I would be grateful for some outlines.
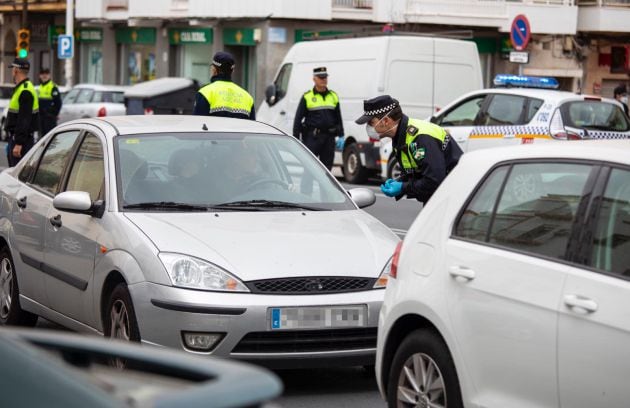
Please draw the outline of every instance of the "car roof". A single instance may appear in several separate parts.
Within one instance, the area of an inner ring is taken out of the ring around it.
[[[209,132],[215,132],[230,133],[235,132],[272,134],[285,135],[281,131],[265,123],[256,121],[232,118],[203,116],[175,115],[130,115],[126,116],[110,116],[101,118],[79,119],[64,123],[64,127],[79,123],[91,124],[101,128],[105,122],[115,128],[120,135],[127,135],[151,133],[171,133],[194,132],[203,132],[205,126]]]
[[[547,143],[529,144],[524,145],[482,149],[467,153],[463,156],[468,160],[484,163],[498,163],[504,161],[520,159],[573,159],[592,160],[630,165],[630,138],[621,140],[589,140],[567,141],[552,141]]]
[[[113,85],[94,84],[90,83],[79,83],[81,84],[77,84],[72,88],[84,88],[93,89],[97,91],[118,91],[123,92],[130,87],[127,86]]]
[[[187,78],[173,77],[166,77],[139,83],[128,88],[125,92],[125,97],[150,97],[164,94],[191,87],[195,85],[195,81]]]
[[[467,96],[476,95],[482,93],[487,93],[519,95],[534,98],[543,99],[547,102],[551,102],[558,103],[570,100],[583,100],[586,98],[594,98],[603,102],[616,103],[613,99],[601,97],[602,96],[579,94],[566,91],[530,88],[504,87],[499,87],[497,88],[490,88],[474,91],[468,94]]]

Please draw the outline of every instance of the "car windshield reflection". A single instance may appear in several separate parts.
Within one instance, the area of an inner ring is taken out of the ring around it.
[[[310,210],[339,210],[355,208],[343,190],[334,182],[332,178],[298,141],[285,136],[261,134],[226,133],[184,133],[180,134],[153,134],[116,137],[117,177],[120,205],[124,211],[198,211],[203,209],[231,211]]]

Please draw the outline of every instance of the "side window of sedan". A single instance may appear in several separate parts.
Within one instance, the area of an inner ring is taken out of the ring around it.
[[[43,155],[36,173],[32,182],[33,185],[52,194],[56,194],[64,170],[70,158],[73,147],[81,131],[76,130],[62,133],[55,135],[48,145]]]
[[[610,175],[596,222],[593,244],[589,265],[603,271],[624,276],[630,279],[630,171],[618,169],[613,169]]]
[[[30,181],[32,176],[34,173],[45,146],[45,144],[39,144],[36,149],[32,154],[28,161],[21,170],[18,176],[18,178],[20,181],[25,183]]]
[[[69,175],[66,191],[84,191],[89,193],[92,201],[95,201],[103,197],[104,179],[104,154],[102,145],[99,139],[95,136],[91,134],[87,134],[80,147]]]
[[[494,94],[486,110],[482,113],[482,117],[479,126],[486,126],[517,125],[524,123],[523,114],[526,98],[521,96],[502,94]]]
[[[486,95],[481,95],[470,99],[466,100],[446,113],[442,118],[438,120],[438,124],[442,126],[473,126],[475,120],[480,110]]]

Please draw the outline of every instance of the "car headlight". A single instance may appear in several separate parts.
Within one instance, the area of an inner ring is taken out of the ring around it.
[[[179,287],[216,291],[235,292],[249,292],[249,290],[239,279],[216,265],[200,259],[185,255],[174,253],[159,253],[159,257],[166,269],[173,285]]]
[[[386,288],[389,279],[392,262],[393,257],[390,257],[378,278],[373,287],[373,289],[377,289]]]

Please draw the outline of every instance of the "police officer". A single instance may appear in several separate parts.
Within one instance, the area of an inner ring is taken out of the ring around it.
[[[235,63],[233,56],[226,52],[217,52],[214,56],[211,65],[211,83],[201,88],[197,94],[193,114],[197,115],[231,117],[238,118],[255,120],[255,114],[254,101],[251,95],[232,81],[231,78]]]
[[[344,132],[340,108],[339,99],[336,93],[327,88],[328,76],[326,67],[318,67],[313,70],[314,87],[305,93],[298,106],[294,120],[293,135],[299,139],[301,134],[302,141],[320,160],[328,169],[332,169],[336,144],[335,140],[337,136],[337,147],[342,149]]]
[[[627,115],[629,114],[628,101],[628,97],[627,88],[625,84],[619,84],[614,90],[614,99],[621,103],[623,107],[625,114]]]
[[[38,98],[33,84],[28,78],[28,72],[30,68],[30,62],[26,59],[16,58],[11,65],[13,81],[16,85],[9,103],[9,109],[5,125],[5,129],[9,138],[8,149],[8,162],[10,167],[15,166],[23,155],[24,156],[34,144],[34,133],[39,127],[39,119],[38,115],[39,105]]]
[[[39,75],[40,83],[38,95],[39,101],[39,112],[41,128],[41,136],[45,135],[57,125],[57,120],[62,104],[61,96],[56,84],[51,79],[50,70],[47,68],[41,68]]]
[[[364,114],[356,120],[356,124],[366,124],[368,135],[375,138],[391,137],[396,157],[403,170],[400,180],[388,179],[381,187],[382,192],[389,197],[394,197],[398,200],[405,196],[416,199],[422,203],[426,203],[450,171],[456,166],[463,152],[454,139],[452,139],[446,130],[430,122],[410,118],[403,113],[398,101],[387,94],[364,101]]]

